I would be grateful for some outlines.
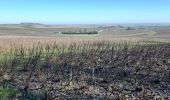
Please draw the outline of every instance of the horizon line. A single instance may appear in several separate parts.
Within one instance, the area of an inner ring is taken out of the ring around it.
[[[115,23],[50,23],[36,22],[25,22],[11,23],[13,22],[9,23],[8,22],[6,23],[0,23],[0,25],[1,25],[5,24],[3,25],[8,24],[38,24],[51,25],[107,25],[111,24],[109,25],[118,24],[170,24],[170,22],[121,22],[117,23],[119,22]]]

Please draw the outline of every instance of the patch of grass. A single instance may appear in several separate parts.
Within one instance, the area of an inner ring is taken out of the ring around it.
[[[16,89],[2,86],[0,86],[0,97],[1,99],[0,100],[8,100],[10,98],[16,98],[16,97],[18,93],[18,91]]]
[[[154,31],[149,31],[151,32],[147,32],[148,36],[150,37],[155,35],[156,34],[158,33]]]

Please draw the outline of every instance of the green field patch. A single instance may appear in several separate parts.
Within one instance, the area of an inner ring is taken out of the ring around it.
[[[92,31],[88,32],[61,32],[61,34],[70,35],[89,35],[98,34],[98,32],[96,31]]]
[[[158,33],[154,31],[150,31],[150,32],[145,33],[150,37],[154,36],[154,35]]]
[[[16,89],[8,87],[2,86],[0,86],[0,96],[1,100],[9,100],[9,98],[16,98],[16,97],[18,93],[18,91]]]

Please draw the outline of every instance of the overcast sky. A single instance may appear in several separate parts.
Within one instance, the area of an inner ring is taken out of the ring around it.
[[[97,24],[128,23],[169,23],[170,21],[170,0],[0,0],[0,23],[11,23],[30,22],[50,24]]]

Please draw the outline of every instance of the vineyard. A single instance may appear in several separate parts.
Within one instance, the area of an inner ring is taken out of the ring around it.
[[[150,42],[119,42],[119,43],[103,41],[104,42],[85,42],[81,44],[73,43],[69,45],[64,45],[50,44],[44,45],[40,43],[36,44],[29,48],[25,49],[21,46],[20,48],[14,48],[9,51],[5,53],[1,53],[0,62],[0,71],[1,81],[0,96],[7,99],[13,98],[17,98],[20,100],[26,99],[35,100],[47,100],[70,99],[106,99],[104,100],[113,99],[127,99],[131,100],[142,99],[170,99],[170,43]],[[6,97],[2,94],[5,89],[7,95]]]

